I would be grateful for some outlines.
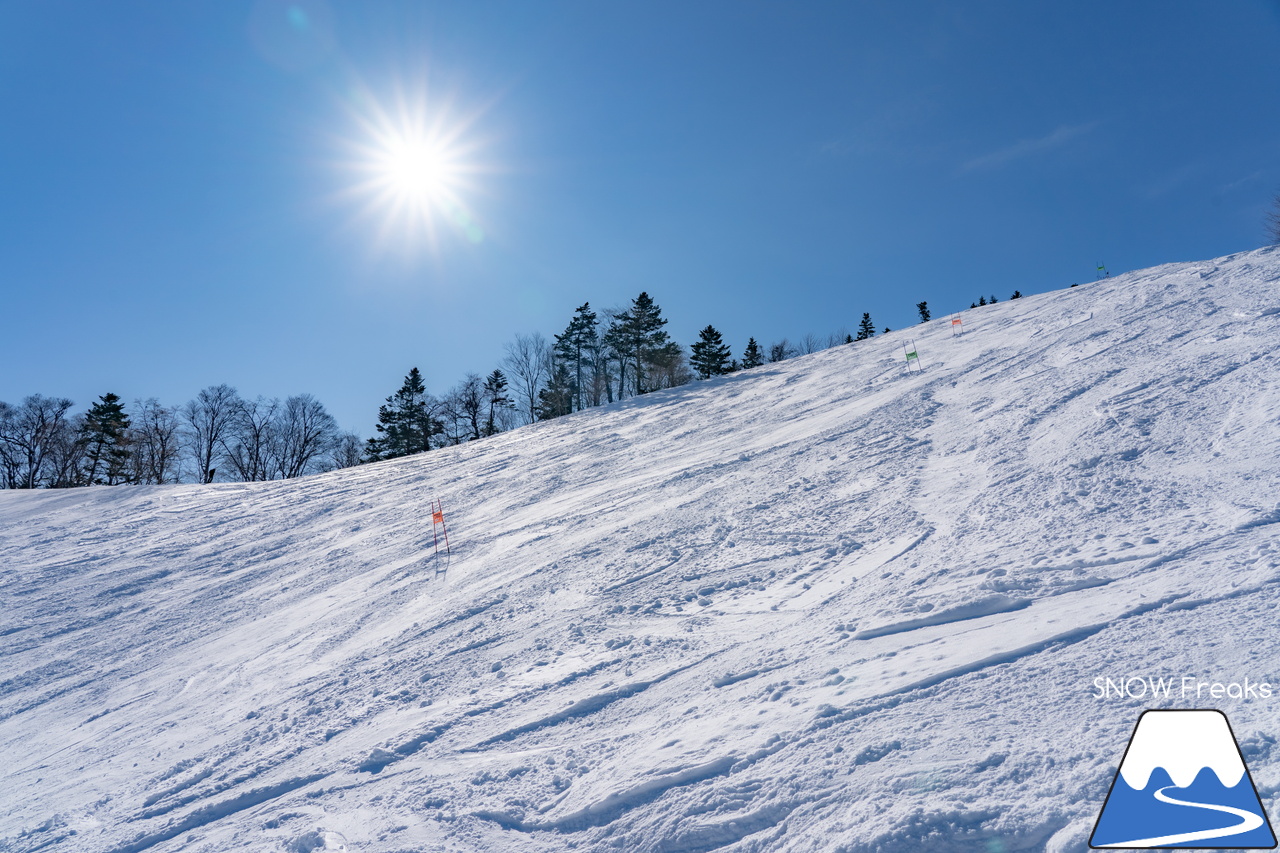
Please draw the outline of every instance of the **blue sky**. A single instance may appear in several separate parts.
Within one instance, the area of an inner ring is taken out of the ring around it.
[[[315,393],[348,429],[370,435],[379,404],[416,364],[439,394],[468,372],[489,373],[515,333],[561,331],[578,305],[622,306],[643,289],[655,297],[683,344],[713,323],[734,347],[855,327],[863,311],[895,329],[914,321],[914,304],[925,298],[939,315],[986,294],[1035,293],[1091,280],[1099,260],[1114,273],[1171,261],[1209,258],[1262,245],[1264,214],[1280,185],[1280,2],[883,2],[346,2],[335,0],[115,3],[34,1],[0,4],[0,399],[15,402],[34,392],[72,397],[82,409],[104,392],[181,404],[206,385],[227,382],[247,396]],[[371,115],[419,114],[448,137],[453,153],[452,212],[411,221],[359,186],[371,175]]]

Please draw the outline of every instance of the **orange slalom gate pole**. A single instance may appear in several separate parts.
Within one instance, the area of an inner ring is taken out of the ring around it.
[[[432,503],[433,536],[436,553],[438,553],[439,532],[435,529],[438,524],[444,535],[444,540],[446,544],[446,553],[451,555],[451,549],[448,538],[447,529],[444,518],[441,501],[437,500]]]

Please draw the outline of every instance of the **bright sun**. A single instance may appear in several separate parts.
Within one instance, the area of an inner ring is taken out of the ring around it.
[[[398,196],[400,201],[421,205],[429,205],[445,199],[449,192],[450,184],[456,182],[456,176],[447,153],[423,140],[397,140],[389,140],[380,164],[387,190]]]
[[[426,97],[400,98],[394,110],[387,110],[369,98],[360,99],[363,106],[355,115],[362,129],[362,140],[352,144],[354,159],[348,164],[360,177],[351,191],[360,198],[365,215],[380,221],[379,244],[385,244],[399,238],[409,250],[422,247],[438,252],[442,225],[475,244],[483,241],[483,232],[463,199],[476,190],[469,178],[479,171],[473,159],[474,145],[467,145],[464,134],[471,122],[452,119],[446,104],[429,108]]]

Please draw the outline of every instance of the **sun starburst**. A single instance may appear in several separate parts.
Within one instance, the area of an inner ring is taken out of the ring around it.
[[[348,191],[358,199],[363,216],[378,222],[378,243],[382,248],[399,241],[408,250],[424,249],[438,254],[445,233],[452,232],[472,243],[481,243],[485,234],[464,199],[476,192],[474,177],[483,169],[475,160],[478,144],[467,135],[479,114],[459,119],[448,100],[434,101],[423,92],[412,95],[399,94],[390,109],[366,94],[357,99],[353,110],[360,139],[348,143],[351,153],[347,166],[356,176]]]

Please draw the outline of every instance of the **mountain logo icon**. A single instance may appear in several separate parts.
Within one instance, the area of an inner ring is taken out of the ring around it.
[[[1139,718],[1090,839],[1090,848],[1275,849],[1277,841],[1226,716],[1218,710],[1147,710]]]

